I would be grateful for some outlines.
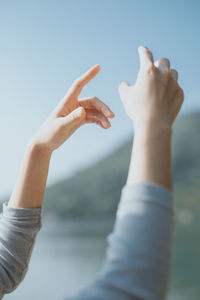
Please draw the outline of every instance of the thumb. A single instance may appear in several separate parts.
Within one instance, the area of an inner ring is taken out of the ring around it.
[[[70,125],[75,125],[79,126],[85,117],[86,113],[84,108],[82,107],[78,107],[78,108],[74,110],[69,114],[65,117],[63,119],[64,124],[69,126]]]

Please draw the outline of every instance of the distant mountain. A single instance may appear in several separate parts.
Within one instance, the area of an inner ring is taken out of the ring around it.
[[[196,112],[191,114],[186,115],[177,120],[174,124],[173,129],[174,134],[172,140],[173,167],[174,183],[183,186],[188,185],[192,187],[200,186],[200,112]]]
[[[200,214],[200,112],[195,112],[190,114],[183,116],[174,123],[173,132],[174,132],[172,140],[172,151],[173,171],[174,193],[176,201],[177,214],[180,208],[188,209],[193,212],[194,216],[198,215],[197,219]]]
[[[72,176],[52,185],[45,190],[43,205],[43,213],[57,216],[61,218],[72,217],[81,217],[100,218],[109,216],[114,218],[117,207],[120,197],[122,187],[125,185],[127,177],[132,147],[133,134],[128,140],[112,153],[95,164],[83,170],[77,172]],[[178,210],[183,207],[191,210],[196,214],[200,208],[200,112],[195,112],[183,116],[177,119],[173,125],[172,146],[172,167],[173,173],[174,193],[176,200],[175,205]],[[8,200],[8,197],[1,200],[3,201]]]
[[[44,210],[52,213],[56,213],[61,217],[96,217],[111,216],[115,214],[120,197],[121,190],[125,183],[127,178],[129,164],[132,147],[132,137],[130,137],[125,144],[122,145],[112,153],[94,165],[84,170],[79,171],[66,180],[62,180],[46,189],[44,200]],[[200,183],[200,112],[185,115],[175,121],[173,125],[172,150],[172,157],[174,190],[176,198],[181,197],[181,194],[185,196],[191,192],[196,195],[191,202],[195,209],[200,207],[200,202],[197,203],[197,191],[200,191],[199,187]],[[177,207],[183,204],[179,204],[179,198],[176,202]]]
[[[196,112],[178,118],[173,125],[172,146],[172,156],[174,192],[175,202],[175,226],[173,256],[171,282],[169,294],[172,290],[176,292],[180,299],[190,299],[195,300],[200,299],[200,288],[199,284],[200,272],[200,244],[199,240],[200,234],[200,113]],[[132,147],[132,137],[124,144],[111,154],[94,165],[73,175],[70,179],[65,180],[53,185],[46,190],[44,202],[44,211],[58,214],[62,218],[73,218],[78,226],[85,228],[84,223],[79,222],[79,218],[88,219],[95,218],[94,225],[94,230],[92,234],[97,235],[101,228],[110,220],[114,223],[115,215],[120,197],[121,189],[126,182]],[[112,226],[109,225],[106,231],[106,236],[110,231]]]
[[[95,217],[108,216],[114,215],[119,201],[121,190],[126,181],[131,151],[131,146],[132,142],[130,140],[107,157],[101,160],[97,163],[84,170],[79,171],[66,180],[61,181],[46,189],[44,200],[44,211],[53,212],[57,213],[62,217],[71,216],[75,217],[76,216],[82,217],[86,216],[91,218]]]

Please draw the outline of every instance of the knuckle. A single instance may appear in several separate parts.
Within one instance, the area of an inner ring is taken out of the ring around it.
[[[98,114],[96,110],[95,113],[94,111],[92,116],[95,120],[98,119]]]
[[[164,81],[165,80],[166,81],[171,79],[170,76],[169,72],[162,72],[162,75],[161,75]]]
[[[96,102],[101,101],[95,96],[94,95],[91,99],[92,101],[96,103]]]
[[[154,64],[153,64],[146,70],[147,72],[147,74],[156,74],[158,70]]]
[[[99,108],[102,109],[106,108],[109,109],[109,107],[102,101],[97,97],[95,95],[93,98],[92,96],[92,100],[95,104],[96,102],[96,106],[97,104]]]

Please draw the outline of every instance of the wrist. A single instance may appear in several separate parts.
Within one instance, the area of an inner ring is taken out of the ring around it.
[[[151,182],[159,184],[167,188],[172,191],[173,190],[172,181],[171,158],[171,144],[172,128],[162,127],[158,127],[159,123],[156,128],[149,126],[147,128],[143,127],[144,128],[136,126],[135,130],[133,142],[133,146],[131,160],[128,177],[127,179],[127,183],[138,182]]]
[[[158,123],[141,124],[137,124],[133,123],[134,131],[134,137],[135,137],[146,140],[151,140],[153,141],[167,139],[171,140],[172,134],[172,127],[170,126]]]
[[[27,149],[27,151],[35,156],[36,154],[36,156],[40,156],[47,157],[47,158],[51,157],[52,151],[53,150],[50,150],[46,147],[31,140],[28,144]]]

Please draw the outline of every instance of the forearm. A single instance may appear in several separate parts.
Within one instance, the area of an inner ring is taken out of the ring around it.
[[[21,166],[18,178],[11,196],[8,203],[8,206],[18,208],[30,208],[41,207],[45,189],[47,179],[50,160],[51,156],[51,152],[46,151],[48,150],[43,150],[36,144],[30,142],[27,147],[25,152],[25,156]]]
[[[172,179],[171,156],[171,144],[172,128],[160,128],[158,123],[157,128],[150,125],[144,129],[140,130],[136,127],[135,131],[129,169],[127,180],[127,185],[136,182],[150,182],[159,184],[167,188],[172,191],[173,190]]]

